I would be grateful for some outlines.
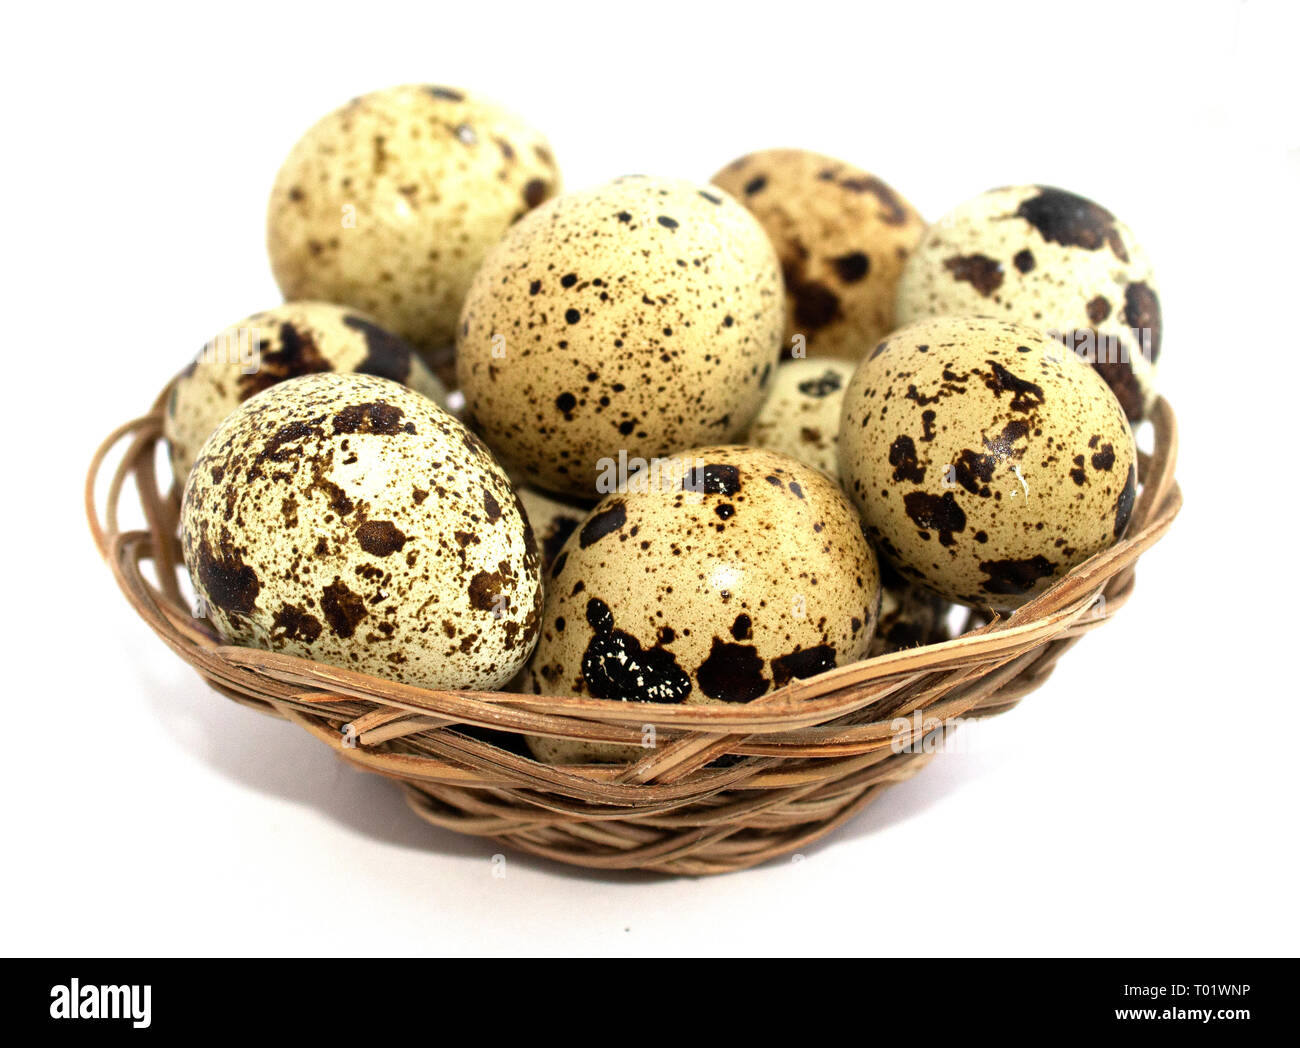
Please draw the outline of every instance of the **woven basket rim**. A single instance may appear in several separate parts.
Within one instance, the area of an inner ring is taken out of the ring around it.
[[[547,858],[601,868],[639,867],[674,873],[713,873],[747,866],[800,846],[840,825],[886,786],[918,771],[927,756],[910,748],[931,724],[1004,712],[1041,683],[1064,651],[1113,616],[1130,597],[1136,560],[1168,531],[1182,504],[1175,477],[1178,426],[1170,404],[1158,398],[1148,416],[1155,434],[1153,453],[1140,455],[1140,488],[1126,535],[1008,616],[996,616],[951,640],[859,661],[785,686],[745,704],[691,706],[511,692],[425,689],[286,654],[228,645],[192,613],[179,587],[178,486],[160,489],[155,458],[170,382],[146,413],[115,428],[93,454],[83,497],[92,537],[129,603],[163,641],[226,697],[300,725],[352,764],[403,782],[416,813],[438,825],[488,835]],[[639,743],[643,724],[655,724],[659,743],[634,764],[547,765],[464,733],[462,726],[603,742]],[[134,480],[147,527],[122,531],[117,516],[128,478]],[[112,451],[124,443],[126,450],[110,473],[102,517],[95,486]],[[919,715],[918,728],[899,730],[898,721]],[[141,570],[148,560],[156,579]]]

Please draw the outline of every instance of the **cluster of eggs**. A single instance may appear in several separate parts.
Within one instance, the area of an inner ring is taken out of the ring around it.
[[[182,551],[204,613],[223,638],[433,689],[496,689],[656,703],[743,703],[839,665],[945,639],[954,604],[1011,611],[1123,536],[1137,492],[1133,426],[1150,406],[1161,314],[1149,263],[1127,229],[1102,207],[1066,191],[1031,185],[985,192],[931,226],[884,180],[842,162],[799,149],[758,152],[727,165],[708,183],[634,175],[566,195],[547,140],[512,114],[456,88],[408,85],[360,97],[321,120],[294,148],[274,183],[267,229],[273,270],[287,301],[224,330],[173,383],[164,426],[182,496]],[[636,759],[640,747],[539,737],[528,740],[538,759],[563,763]],[[1121,347],[1085,360],[1079,340]]]

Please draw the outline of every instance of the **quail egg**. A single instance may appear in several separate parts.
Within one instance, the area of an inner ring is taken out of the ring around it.
[[[528,673],[528,688],[536,693],[658,703],[709,704],[747,702],[788,683],[865,657],[872,637],[879,597],[878,565],[855,512],[844,493],[824,474],[785,455],[760,449],[733,446],[699,448],[666,460],[600,502],[565,544],[549,572],[540,641]],[[632,759],[645,753],[640,747],[534,737],[529,744],[541,759],[562,763]]]
[[[349,373],[320,373],[281,382],[244,402],[205,443],[186,486],[182,503],[182,551],[202,607],[219,633],[231,643],[296,655],[415,685],[432,688],[493,688],[509,680],[526,661],[536,639],[542,599],[536,547],[512,488],[484,445],[432,401],[392,381]]]
[[[730,193],[755,214],[775,245],[783,269],[787,297],[784,342],[786,357],[795,356],[801,341],[807,355],[830,356],[856,362],[894,326],[894,298],[901,267],[926,227],[917,211],[882,179],[843,162],[802,149],[771,149],[739,158],[714,176],[713,182]]]
[[[442,405],[446,394],[440,382],[406,342],[378,326],[372,318],[348,308],[317,302],[292,302],[255,314],[217,334],[174,383],[164,417],[164,430],[177,483],[183,484],[203,443],[241,402],[276,383],[302,374],[333,371],[369,374],[398,381]]]
[[[277,174],[268,209],[268,244],[274,276],[287,299],[323,299],[365,310],[428,357],[452,343],[459,309],[474,273],[487,250],[517,218],[557,193],[561,179],[545,137],[511,113],[468,92],[446,86],[406,85],[361,95],[318,121],[295,146]]]
[[[547,572],[569,536],[583,520],[591,508],[591,503],[585,503],[570,499],[562,499],[526,486],[517,487],[517,494],[537,541],[543,576]]]
[[[1161,310],[1151,263],[1129,229],[1102,206],[1066,190],[1035,185],[993,189],[956,208],[929,229],[907,263],[898,286],[897,315],[899,324],[938,315],[980,314],[1025,324],[1055,334],[1092,363],[1109,384],[1132,421],[1142,418],[1155,397],[1154,370],[1161,343]]]
[[[783,309],[781,275],[771,244],[754,218],[723,191],[678,180],[635,176],[551,201],[517,223],[487,257],[466,298],[457,350],[457,374],[466,399],[466,421],[513,467],[539,488],[590,499],[604,493],[598,483],[622,452],[628,467],[700,444],[733,440],[744,432],[761,405],[778,358]]]
[[[876,545],[905,577],[950,600],[1002,610],[1018,607],[1092,555],[1113,545],[1126,531],[1136,494],[1136,449],[1125,413],[1098,373],[1055,340],[1033,328],[985,318],[947,317],[916,322],[889,335],[859,367],[845,394],[839,449],[841,474]]]
[[[769,396],[747,434],[746,443],[787,454],[836,478],[838,474],[837,441],[843,396],[856,367],[852,363],[833,359],[802,359],[782,363],[776,370]]]
[[[885,560],[880,564],[882,581],[881,606],[878,625],[870,646],[869,655],[873,657],[923,645],[933,644],[949,639],[947,617],[952,605],[937,595],[908,583]]]

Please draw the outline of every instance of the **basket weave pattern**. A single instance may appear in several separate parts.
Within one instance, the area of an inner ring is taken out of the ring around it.
[[[131,605],[164,641],[225,697],[296,723],[349,762],[400,782],[414,811],[429,822],[563,862],[604,869],[645,869],[692,876],[740,869],[801,848],[852,818],[887,786],[914,775],[930,756],[921,738],[951,718],[988,716],[1006,711],[1047,678],[1057,661],[1082,635],[1107,621],[1130,597],[1137,558],[1168,530],[1182,503],[1174,475],[1177,439],[1174,413],[1163,399],[1154,408],[1155,451],[1140,458],[1141,489],[1125,539],[1087,561],[1025,607],[945,642],[843,666],[741,705],[683,706],[507,693],[426,690],[287,655],[225,645],[191,609],[180,590],[179,491],[161,491],[155,463],[168,388],[149,413],[114,430],[94,455],[84,494],[94,539]],[[542,764],[464,731],[464,726],[617,743],[641,743],[643,724],[655,724],[658,745],[632,765],[563,767]],[[118,527],[118,506],[133,477],[148,527],[124,532]],[[115,446],[126,450],[110,472],[103,516],[95,503],[95,483]],[[156,583],[141,569],[148,561]]]

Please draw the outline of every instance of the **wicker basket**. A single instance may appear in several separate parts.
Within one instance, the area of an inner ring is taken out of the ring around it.
[[[1177,436],[1174,414],[1163,399],[1154,407],[1154,452],[1140,459],[1141,488],[1127,536],[1010,616],[979,625],[953,640],[840,667],[742,705],[680,706],[494,692],[446,692],[421,689],[282,654],[224,645],[204,620],[195,618],[180,588],[179,492],[159,490],[156,453],[167,389],[149,412],[112,432],[94,456],[84,494],[95,541],[132,606],[170,647],[226,697],[298,724],[347,761],[400,782],[415,813],[436,825],[487,837],[550,859],[601,869],[643,869],[693,875],[737,870],[798,849],[848,821],[889,785],[918,772],[934,747],[916,745],[950,719],[1000,714],[1042,683],[1074,641],[1113,615],[1132,593],[1136,559],[1168,530],[1182,503],[1174,475]],[[632,766],[551,766],[532,761],[516,743],[522,733],[636,744],[647,721],[655,724],[660,744]],[[148,530],[121,531],[117,511],[127,478],[134,475]],[[125,453],[111,474],[103,519],[95,506],[95,481],[113,447],[126,442]],[[141,570],[151,560],[156,584]]]

